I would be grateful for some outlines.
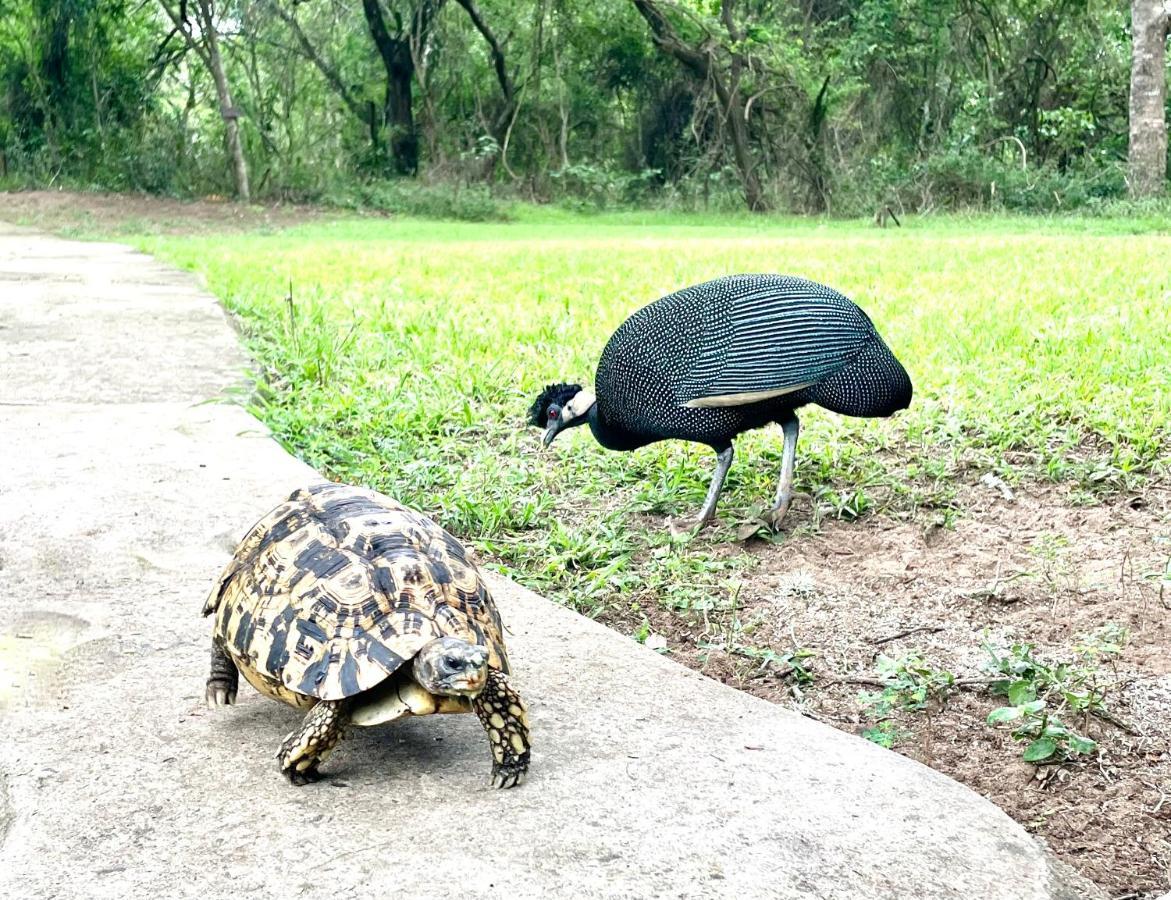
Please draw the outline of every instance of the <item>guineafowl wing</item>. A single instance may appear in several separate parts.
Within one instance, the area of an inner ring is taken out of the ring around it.
[[[706,305],[700,346],[680,386],[680,398],[687,406],[704,407],[745,405],[801,390],[842,370],[877,337],[872,324],[863,311],[844,296],[821,284],[794,277],[770,276],[734,276],[698,286],[709,290],[710,302]]]

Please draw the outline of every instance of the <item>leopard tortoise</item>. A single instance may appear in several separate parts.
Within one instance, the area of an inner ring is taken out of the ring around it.
[[[522,782],[530,761],[529,729],[524,705],[508,681],[509,667],[499,615],[488,590],[462,545],[433,521],[374,491],[328,482],[298,490],[251,528],[214,586],[202,612],[215,615],[211,667],[205,694],[210,707],[235,703],[239,672],[263,695],[308,711],[300,727],[286,737],[277,753],[281,770],[295,785],[318,779],[318,768],[340,740],[347,725],[371,726],[409,715],[475,712],[490,738],[495,786],[509,788]]]

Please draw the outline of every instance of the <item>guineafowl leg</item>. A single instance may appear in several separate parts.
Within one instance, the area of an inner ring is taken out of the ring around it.
[[[206,684],[205,696],[208,707],[231,705],[235,703],[237,694],[239,677],[237,666],[221,645],[217,642],[213,642],[210,671]]]
[[[349,700],[322,700],[311,708],[298,729],[290,733],[282,743],[277,755],[282,773],[296,786],[321,778],[317,767],[328,758],[334,747],[342,737],[344,728],[349,720]]]
[[[799,421],[795,414],[789,413],[787,417],[780,421],[784,437],[782,468],[774,504],[767,515],[767,520],[774,528],[778,526],[787,513],[792,500],[795,462],[795,452],[799,431]]]
[[[704,503],[697,515],[690,518],[668,521],[669,530],[674,534],[684,534],[698,527],[703,527],[713,518],[718,499],[722,491],[723,485],[733,460],[734,448],[730,445],[717,453],[717,465],[712,477]]]

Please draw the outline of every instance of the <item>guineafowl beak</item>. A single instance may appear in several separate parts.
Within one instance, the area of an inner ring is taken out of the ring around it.
[[[542,438],[542,443],[543,447],[548,447],[553,441],[563,426],[562,421],[559,419],[550,422]]]

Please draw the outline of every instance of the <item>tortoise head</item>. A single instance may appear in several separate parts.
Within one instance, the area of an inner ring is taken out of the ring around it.
[[[414,659],[413,668],[415,679],[429,693],[440,696],[476,696],[485,686],[488,674],[488,649],[453,637],[443,637],[431,641],[422,648]]]
[[[578,384],[559,383],[547,386],[533,403],[529,415],[529,424],[536,427],[546,428],[542,443],[547,447],[561,430],[588,422],[588,416],[596,401],[595,396]]]

